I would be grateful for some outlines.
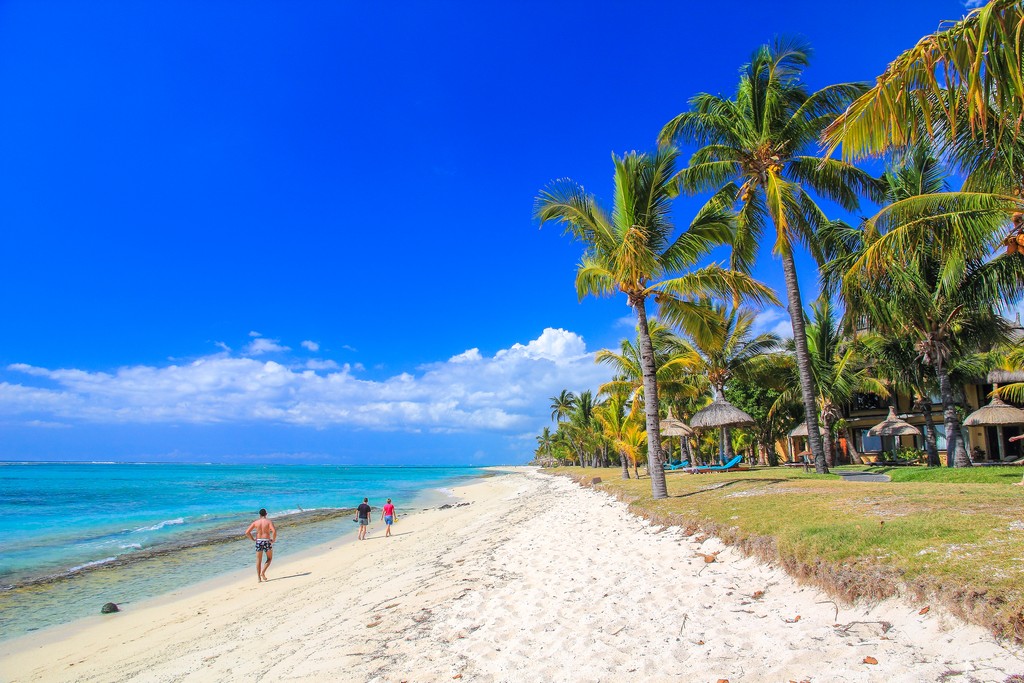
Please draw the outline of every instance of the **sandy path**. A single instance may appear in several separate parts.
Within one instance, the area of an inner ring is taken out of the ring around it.
[[[922,617],[919,606],[890,601],[877,605],[841,609],[817,590],[796,586],[785,573],[743,557],[712,539],[701,544],[673,529],[652,528],[606,495],[557,478],[522,470],[458,490],[468,506],[422,513],[402,519],[392,540],[379,539],[379,524],[366,542],[349,544],[306,557],[288,558],[281,547],[272,574],[280,578],[260,586],[248,579],[118,615],[0,644],[0,678],[7,680],[84,681],[277,680],[340,681],[719,681],[1004,681],[1009,674],[1024,674],[1024,657],[1001,648],[982,630],[946,617],[936,606]],[[708,565],[696,552],[721,554]]]

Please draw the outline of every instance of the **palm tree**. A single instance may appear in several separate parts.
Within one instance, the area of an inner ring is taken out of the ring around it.
[[[703,305],[705,310],[694,316],[690,311],[677,311],[673,306],[665,306],[665,317],[679,326],[685,339],[680,341],[673,362],[687,370],[690,374],[705,378],[714,390],[715,396],[724,398],[725,386],[734,376],[741,376],[777,347],[780,341],[774,333],[753,334],[754,312],[741,308],[732,308],[710,301],[705,301]],[[728,428],[720,428],[720,443],[726,459],[732,458],[732,446]]]
[[[778,461],[775,445],[799,420],[797,416],[802,412],[802,406],[796,411],[799,401],[788,402],[789,410],[782,406],[776,406],[779,397],[783,392],[792,391],[793,378],[796,374],[795,361],[790,353],[779,351],[764,356],[743,373],[743,381],[730,384],[726,389],[727,399],[734,405],[750,415],[755,421],[752,431],[757,439],[759,447],[759,459],[763,464],[774,466]]]
[[[1024,346],[1018,345],[1007,352],[1001,367],[1003,370],[1014,371],[1024,371]],[[1015,382],[1003,386],[998,389],[998,395],[1011,401],[1018,402],[1024,402],[1024,382]]]
[[[842,333],[840,321],[830,301],[825,298],[817,301],[812,307],[812,317],[807,326],[808,342],[812,368],[818,393],[817,402],[821,413],[824,445],[828,468],[834,465],[833,429],[837,421],[842,418],[844,406],[850,404],[857,393],[874,393],[884,398],[890,394],[885,385],[872,376],[869,369],[863,362],[856,345],[849,343]],[[795,400],[794,392],[788,391],[780,395],[779,402]]]
[[[555,436],[550,431],[549,427],[544,427],[541,434],[536,437],[537,444],[536,455],[538,456],[552,457],[554,445],[555,445]]]
[[[889,204],[865,223],[860,245],[837,262],[848,269],[840,286],[851,310],[866,314],[875,328],[912,339],[922,362],[934,372],[942,401],[949,462],[958,467],[971,465],[961,435],[950,371],[975,351],[1005,339],[1006,324],[997,313],[1004,304],[1017,302],[1024,293],[1024,260],[1012,254],[990,259],[991,248],[998,243],[1003,216],[991,210],[963,211],[948,208],[947,173],[926,147],[918,146],[905,159],[904,165],[883,175]]]
[[[674,229],[670,220],[670,186],[678,153],[669,147],[650,154],[633,152],[620,157],[614,156],[614,203],[609,214],[578,184],[569,180],[556,181],[537,196],[535,215],[542,224],[552,220],[563,224],[567,232],[587,246],[577,271],[576,284],[578,296],[624,293],[637,318],[653,498],[667,498],[660,446],[659,409],[655,354],[648,323],[647,303],[650,298],[660,301],[712,295],[729,296],[746,295],[760,301],[771,300],[770,291],[743,274],[714,265],[693,269],[715,246],[731,241],[731,215],[720,206],[712,203],[699,212],[687,230],[673,238]]]
[[[574,442],[582,466],[586,454],[592,454],[591,465],[595,465],[593,454],[596,447],[597,435],[595,431],[595,410],[596,406],[593,395],[589,389],[578,394],[569,422],[563,427],[567,428],[569,436]]]
[[[637,430],[640,426],[633,411],[629,409],[626,396],[620,393],[612,396],[595,411],[595,416],[602,427],[604,436],[610,440],[620,457],[623,479],[630,479],[628,466],[631,461],[635,464],[636,460],[636,453],[629,441],[631,431]]]
[[[712,191],[719,200],[738,205],[738,232],[733,245],[733,266],[744,269],[751,267],[766,226],[774,226],[774,254],[782,260],[802,396],[817,472],[824,472],[825,462],[815,408],[816,394],[804,326],[803,308],[793,253],[799,242],[810,248],[820,262],[825,257],[816,247],[815,232],[830,222],[809,191],[834,202],[850,212],[858,207],[858,194],[877,195],[877,186],[869,175],[843,161],[815,156],[817,142],[826,126],[865,88],[860,84],[836,84],[809,94],[799,80],[809,60],[810,50],[805,44],[780,42],[759,48],[745,67],[734,99],[701,93],[690,100],[691,110],[680,114],[666,124],[658,138],[662,143],[687,142],[701,145],[675,179],[677,188],[692,193]]]
[[[550,408],[552,409],[551,418],[553,422],[560,423],[569,418],[575,408],[577,399],[573,392],[563,389],[558,395],[550,398],[551,403]]]
[[[871,88],[862,94],[825,131],[824,138],[830,153],[842,144],[844,158],[850,159],[911,147],[926,138],[945,136],[950,141],[982,138],[1014,144],[1024,112],[1024,75],[1021,68],[1024,46],[1019,37],[1024,17],[1024,6],[1017,0],[995,0],[971,12],[962,20],[945,26],[939,31],[923,38],[912,48],[897,57]]]
[[[674,397],[687,396],[693,393],[694,389],[691,376],[681,373],[681,366],[675,355],[679,347],[679,341],[668,326],[655,319],[650,319],[648,325],[655,357],[655,374],[660,398],[667,394]],[[611,367],[613,371],[613,379],[599,387],[599,393],[607,395],[623,392],[642,403],[643,397],[643,381],[641,356],[639,344],[627,339],[622,339],[617,353],[609,349],[601,349],[596,353],[595,362]]]
[[[937,386],[934,374],[923,364],[915,346],[914,340],[900,334],[900,329],[907,325],[908,321],[901,321],[893,331],[877,330],[864,335],[857,342],[869,359],[873,372],[892,387],[891,393],[906,392],[914,397],[914,409],[922,413],[926,427],[924,439],[928,465],[932,467],[940,465],[937,443],[937,434],[934,423],[931,396]],[[899,318],[899,306],[897,302],[888,302],[893,310],[886,317]]]

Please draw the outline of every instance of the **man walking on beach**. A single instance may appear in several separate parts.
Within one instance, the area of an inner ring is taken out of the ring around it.
[[[393,523],[397,518],[395,512],[395,508],[390,498],[388,498],[386,503],[383,507],[381,519],[386,523],[386,532],[385,537],[389,537],[391,534],[391,527]]]
[[[277,535],[276,527],[268,517],[266,509],[260,509],[258,519],[252,522],[244,534],[255,542],[257,576],[258,582],[267,581],[266,571],[270,566],[273,555],[272,547]],[[262,564],[264,551],[266,555],[266,565]]]
[[[372,509],[368,504],[368,499],[364,498],[363,502],[357,508],[359,527],[358,540],[365,540],[369,518]]]

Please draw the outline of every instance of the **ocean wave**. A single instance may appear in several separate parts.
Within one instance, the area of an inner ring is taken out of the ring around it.
[[[116,561],[118,557],[109,557],[103,559],[85,563],[68,569],[67,573],[71,574],[82,570],[96,567]]]
[[[179,525],[185,524],[185,518],[179,517],[174,519],[161,521],[157,524],[150,526],[138,528],[133,531],[133,533],[138,532],[156,531],[164,528],[168,526]]]
[[[142,548],[124,538],[120,539],[121,546],[117,550],[107,542],[91,546],[95,554],[116,552],[118,555],[92,562],[86,562],[67,569],[46,568],[40,567],[36,572],[20,571],[17,577],[0,576],[0,590],[11,590],[77,579],[88,573],[96,571],[115,571],[119,568],[155,559],[162,556],[240,542],[241,527],[235,522],[213,527],[189,524],[172,536],[157,540],[152,544],[148,540]],[[316,510],[305,509],[298,513],[275,516],[275,522],[279,529],[290,530],[310,524],[351,518],[356,511],[351,508],[320,508]]]

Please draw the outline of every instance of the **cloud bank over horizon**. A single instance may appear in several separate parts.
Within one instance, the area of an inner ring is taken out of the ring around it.
[[[422,365],[413,373],[402,373],[382,379],[363,378],[364,366],[321,357],[301,358],[278,340],[252,333],[253,341],[236,354],[226,350],[181,364],[124,366],[110,372],[42,368],[16,362],[6,367],[11,381],[0,382],[0,422],[24,427],[53,428],[87,424],[95,425],[160,424],[276,424],[314,428],[343,427],[368,430],[443,433],[480,431],[509,433],[536,428],[548,415],[548,397],[566,388],[575,391],[592,388],[608,379],[608,370],[596,365],[581,335],[562,329],[546,328],[541,335],[525,344],[516,343],[489,356],[474,347],[445,360]],[[315,352],[319,345],[302,343],[303,348]]]

